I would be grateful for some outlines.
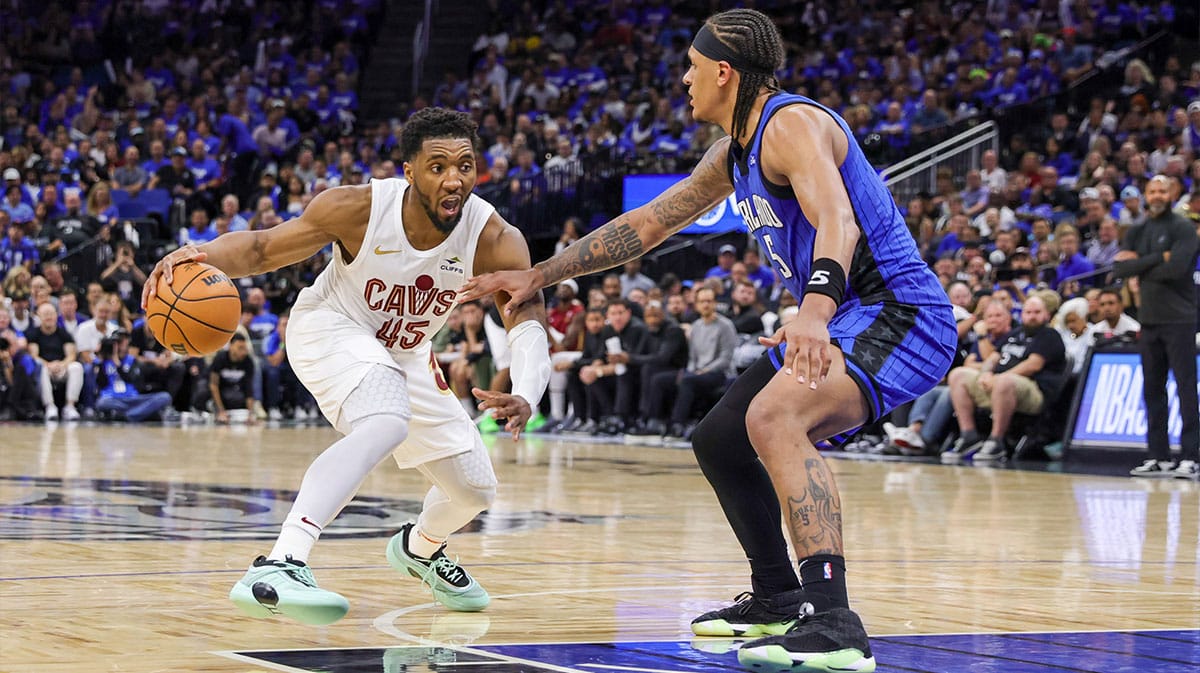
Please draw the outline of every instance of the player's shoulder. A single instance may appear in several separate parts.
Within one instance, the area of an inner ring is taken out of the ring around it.
[[[355,222],[366,223],[370,216],[372,203],[372,189],[369,185],[349,185],[330,188],[317,195],[306,208],[303,216],[305,220],[319,224],[342,225]]]
[[[778,108],[768,121],[763,131],[763,142],[785,142],[793,145],[798,135],[804,135],[810,137],[831,134],[836,130],[840,130],[837,123],[829,112],[815,105],[798,102]]]

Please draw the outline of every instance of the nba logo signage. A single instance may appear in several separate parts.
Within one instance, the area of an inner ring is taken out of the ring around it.
[[[667,174],[665,175],[628,175],[624,177],[623,206],[624,210],[628,211],[647,203],[687,176],[682,174]],[[684,234],[711,234],[735,231],[746,231],[746,227],[737,209],[733,194],[723,201],[695,222],[680,231]]]
[[[1143,397],[1143,376],[1140,357],[1137,353],[1121,352],[1094,352],[1082,380],[1077,412],[1071,425],[1071,445],[1100,448],[1146,446],[1147,420]],[[1182,422],[1174,375],[1168,379],[1167,391],[1170,416],[1168,424],[1169,443],[1174,446],[1179,445]]]

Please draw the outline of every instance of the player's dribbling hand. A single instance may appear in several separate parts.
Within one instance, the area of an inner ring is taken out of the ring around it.
[[[144,311],[147,304],[156,294],[156,288],[160,277],[164,278],[168,285],[173,281],[173,267],[179,264],[191,261],[203,262],[207,257],[207,253],[200,250],[194,245],[188,244],[177,249],[162,258],[155,266],[145,281],[143,288],[141,306]]]
[[[505,427],[505,432],[511,432],[514,440],[518,439],[521,432],[532,415],[531,405],[522,397],[496,391],[483,390],[476,387],[472,389],[473,395],[481,401],[478,408],[485,413],[490,413],[493,418],[508,418]]]
[[[796,375],[798,383],[808,383],[809,389],[816,389],[818,384],[827,378],[832,361],[830,353],[830,338],[827,326],[824,321],[803,316],[803,312],[783,327],[779,328],[771,337],[759,337],[759,342],[763,345],[771,347],[786,343],[784,370],[785,375]]]
[[[458,303],[476,300],[502,290],[508,293],[511,298],[503,309],[504,313],[510,314],[531,299],[543,287],[541,271],[532,268],[525,270],[507,270],[488,273],[472,277],[460,288],[457,299]]]

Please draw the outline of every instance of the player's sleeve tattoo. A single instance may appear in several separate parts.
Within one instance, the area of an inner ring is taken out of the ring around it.
[[[640,257],[646,251],[637,230],[631,225],[627,214],[623,214],[592,232],[559,254],[538,264],[548,286],[562,280],[606,269]]]
[[[796,495],[788,495],[788,524],[797,555],[802,558],[818,554],[842,554],[842,518],[839,498],[833,486],[833,479],[826,464],[822,460],[810,459],[805,462],[809,486]]]

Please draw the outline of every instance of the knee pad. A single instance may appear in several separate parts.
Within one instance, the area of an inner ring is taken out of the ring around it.
[[[453,495],[454,502],[482,511],[489,508],[495,499],[498,483],[490,459],[481,441],[477,440],[477,446],[472,450],[452,457],[455,469],[460,476],[463,488]]]
[[[393,417],[403,422],[405,437],[407,433],[407,426],[412,414],[406,378],[399,370],[382,365],[376,365],[371,367],[355,389],[350,394],[342,404],[341,416],[352,428],[365,419],[377,417]]]

